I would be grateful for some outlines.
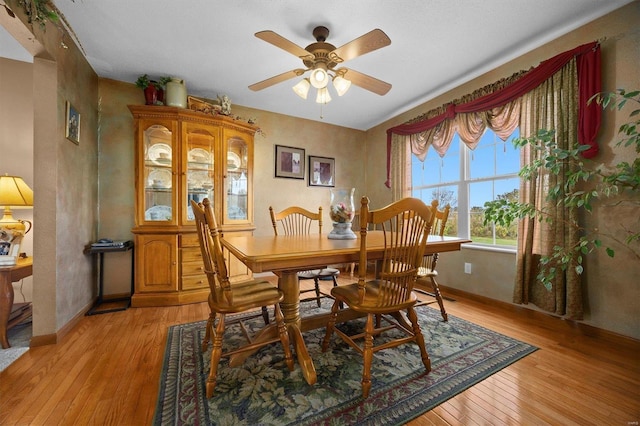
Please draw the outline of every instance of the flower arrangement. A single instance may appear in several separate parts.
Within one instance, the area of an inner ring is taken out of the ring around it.
[[[351,222],[353,218],[353,212],[343,201],[338,203],[331,206],[330,215],[331,221],[339,223]]]

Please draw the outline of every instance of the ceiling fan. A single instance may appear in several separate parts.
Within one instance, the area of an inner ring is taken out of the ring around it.
[[[336,68],[339,64],[392,44],[389,38],[381,29],[375,29],[349,42],[338,48],[326,41],[330,31],[325,26],[319,26],[314,29],[312,34],[316,41],[305,48],[301,47],[272,31],[261,31],[254,35],[259,38],[300,58],[305,67],[285,72],[249,86],[251,90],[258,91],[293,78],[301,76],[308,71],[312,71],[310,76],[294,87],[294,91],[300,96],[306,99],[309,83],[321,91],[325,89],[331,76],[335,88],[340,96],[347,91],[351,83],[379,95],[384,95],[392,88],[391,84],[346,67]],[[305,88],[304,95],[295,89],[302,83]]]

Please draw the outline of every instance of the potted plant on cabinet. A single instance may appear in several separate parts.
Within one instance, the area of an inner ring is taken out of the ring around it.
[[[157,95],[158,95],[156,86],[152,83],[147,74],[139,76],[135,83],[137,87],[141,88],[144,92],[145,100],[146,105],[155,105],[157,100]]]

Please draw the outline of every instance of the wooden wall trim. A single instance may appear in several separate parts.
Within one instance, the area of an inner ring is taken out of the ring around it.
[[[97,299],[97,296],[77,314],[61,328],[56,333],[34,336],[30,340],[29,347],[36,347],[56,344],[62,340],[80,321],[94,304]]]

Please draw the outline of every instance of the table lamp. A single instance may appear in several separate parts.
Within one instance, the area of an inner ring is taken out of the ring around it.
[[[20,247],[23,236],[28,233],[32,226],[30,221],[14,219],[12,215],[12,208],[16,209],[21,208],[29,208],[33,206],[33,192],[21,177],[5,175],[0,177],[0,208],[4,208],[4,214],[0,222],[0,266],[8,266],[15,265],[20,251]]]

